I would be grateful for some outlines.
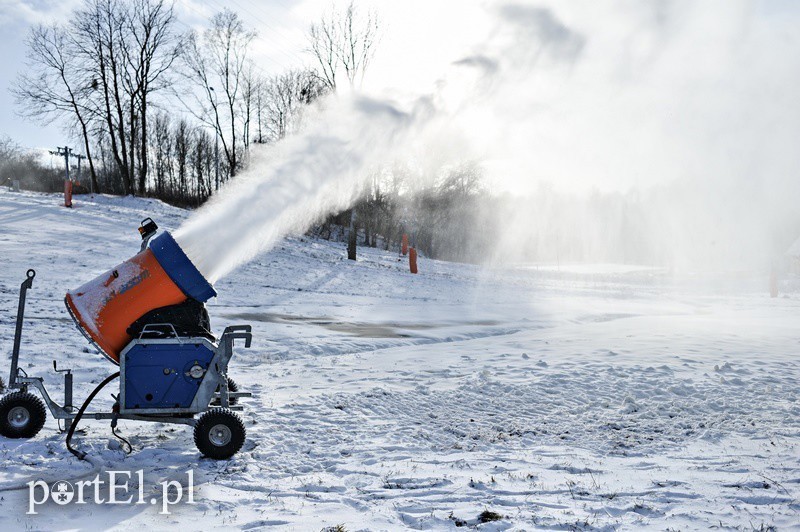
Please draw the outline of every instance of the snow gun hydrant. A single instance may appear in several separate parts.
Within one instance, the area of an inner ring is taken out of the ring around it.
[[[241,411],[238,399],[252,394],[240,391],[227,374],[235,340],[242,340],[249,349],[252,337],[250,325],[228,326],[217,340],[211,332],[209,318],[204,303],[217,294],[168,231],[156,236],[158,226],[148,217],[139,228],[142,239],[140,252],[130,259],[67,294],[64,302],[79,331],[112,363],[119,365],[119,370],[102,381],[77,411],[73,403],[73,375],[71,369],[59,369],[54,359],[54,371],[64,373],[64,405],[57,404],[48,394],[42,377],[30,376],[19,365],[21,338],[27,290],[32,289],[35,271],[30,269],[21,286],[8,387],[12,391],[0,399],[0,434],[9,438],[31,438],[41,430],[46,418],[45,405],[59,422],[63,421],[67,448],[82,460],[87,455],[69,445],[80,418],[110,420],[113,434],[127,443],[115,430],[119,419],[190,425],[194,427],[194,441],[201,454],[214,459],[227,459],[240,450],[245,440],[245,427],[235,411]],[[119,392],[110,411],[89,413],[85,410],[102,388],[119,378]],[[42,399],[28,391],[37,389]]]

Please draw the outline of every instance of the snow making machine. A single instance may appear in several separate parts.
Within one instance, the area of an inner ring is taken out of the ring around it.
[[[139,228],[142,239],[139,254],[67,294],[65,300],[69,313],[84,336],[110,361],[120,369],[101,382],[77,410],[73,404],[73,375],[71,369],[60,369],[54,359],[53,369],[64,374],[64,404],[59,404],[50,397],[42,377],[30,376],[19,364],[22,328],[27,291],[33,286],[36,271],[30,270],[21,286],[7,394],[0,400],[0,434],[9,438],[31,438],[40,431],[46,419],[46,407],[59,422],[63,419],[67,448],[81,459],[87,455],[69,445],[79,419],[110,420],[113,434],[119,419],[193,425],[195,443],[202,454],[213,459],[226,459],[238,452],[245,441],[245,427],[236,412],[242,410],[237,399],[252,395],[239,390],[227,374],[236,341],[244,341],[244,347],[250,348],[252,338],[250,325],[228,326],[218,339],[211,333],[208,314],[203,304],[217,293],[190,260],[168,231],[156,236],[159,227],[148,217]],[[101,389],[115,379],[119,379],[119,391],[110,412],[86,412],[88,406]],[[31,393],[31,389],[37,390],[42,399]]]

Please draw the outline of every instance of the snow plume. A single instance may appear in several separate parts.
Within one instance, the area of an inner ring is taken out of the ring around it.
[[[687,269],[764,269],[800,232],[797,199],[800,195],[800,151],[792,147],[800,136],[800,101],[793,95],[800,82],[800,63],[788,59],[800,55],[800,35],[793,29],[800,20],[800,9],[778,2],[743,1],[717,2],[650,1],[613,3],[563,2],[553,5],[548,18],[527,7],[507,6],[501,9],[504,30],[518,46],[507,48],[509,55],[495,54],[504,60],[531,65],[529,70],[498,89],[492,99],[496,116],[517,114],[494,140],[489,167],[499,186],[526,200],[507,203],[496,251],[499,258],[516,255],[516,259],[637,262]],[[540,35],[550,36],[545,47],[536,43]],[[552,50],[553,43],[562,45],[558,54]],[[541,57],[550,50],[550,60]]]
[[[794,29],[799,9],[786,13],[768,3],[726,0],[719,2],[644,1],[609,4],[593,2],[454,4],[458,17],[443,11],[437,34],[429,36],[432,56],[445,35],[471,37],[447,61],[437,82],[421,87],[408,82],[401,88],[372,88],[370,95],[342,95],[324,100],[299,133],[264,151],[253,148],[248,167],[175,233],[179,243],[212,282],[271,246],[287,233],[303,230],[327,214],[349,207],[363,190],[362,182],[398,160],[414,168],[424,182],[467,160],[480,165],[491,190],[518,198],[479,216],[492,216],[498,230],[495,257],[528,260],[607,260],[670,265],[753,265],[753,259],[762,260],[800,229],[795,200],[800,196],[800,151],[794,148],[800,133],[800,105],[793,92],[800,83],[800,63],[790,60],[800,52],[800,35]],[[430,23],[414,19],[397,32],[408,41],[420,40],[417,25]],[[403,62],[377,56],[371,72],[374,77]],[[481,219],[476,227],[491,227]]]
[[[254,151],[248,167],[176,231],[175,238],[200,271],[213,283],[260,252],[270,249],[280,239],[291,232],[302,231],[326,214],[348,208],[358,198],[362,183],[370,169],[377,168],[394,147],[407,144],[409,132],[420,126],[430,114],[423,99],[411,111],[402,111],[390,103],[364,97],[330,98],[303,132],[288,138],[272,148]]]
[[[175,232],[176,239],[194,263],[212,283],[261,252],[268,250],[286,234],[303,230],[326,215],[350,207],[362,192],[365,180],[388,164],[413,161],[422,181],[428,181],[444,168],[486,156],[494,140],[483,135],[499,134],[498,126],[509,117],[505,111],[494,118],[485,115],[498,111],[491,106],[504,82],[510,82],[509,65],[518,84],[540,56],[562,59],[572,57],[580,51],[581,42],[545,10],[524,11],[509,5],[500,10],[501,18],[520,18],[518,26],[527,28],[538,45],[536,49],[509,54],[512,49],[503,34],[492,37],[494,56],[487,53],[467,55],[452,62],[450,72],[441,78],[432,90],[402,95],[402,106],[389,98],[352,94],[327,97],[307,116],[303,130],[272,147],[261,149],[254,147],[247,168]],[[513,61],[502,59],[503,55],[512,57]]]

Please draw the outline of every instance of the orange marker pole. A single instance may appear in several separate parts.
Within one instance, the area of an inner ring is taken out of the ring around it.
[[[417,262],[417,253],[415,248],[411,247],[408,251],[410,271],[413,275],[418,273]]]
[[[64,198],[65,204],[64,202],[65,207],[72,208],[72,180],[65,180],[64,185]]]
[[[402,236],[401,252],[403,256],[406,256],[408,253],[409,244],[408,235],[404,233]]]

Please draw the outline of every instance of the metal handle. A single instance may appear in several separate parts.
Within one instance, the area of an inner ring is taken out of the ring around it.
[[[144,334],[149,330],[154,331],[158,331],[157,327],[167,327],[171,329],[174,336],[174,338],[178,339],[179,343],[183,343],[175,328],[173,324],[169,323],[157,323],[155,324],[146,324],[142,329],[139,335],[139,339],[142,339]]]
[[[252,327],[249,325],[235,325],[229,326],[223,331],[222,339],[229,339],[232,344],[234,339],[245,339],[245,348],[250,348],[252,340],[252,332],[251,334]]]
[[[28,269],[26,273],[26,278],[23,282],[21,286],[21,288],[25,288],[26,290],[32,288],[33,281],[34,277],[35,279],[36,273],[34,269]]]
[[[27,290],[32,288],[36,272],[32,269],[28,269],[26,273],[26,279],[21,283],[18,308],[15,331],[14,341],[12,351],[12,356],[9,383],[9,388],[17,388],[18,361],[21,343],[21,339],[25,306]]]
[[[237,332],[241,331],[249,333],[252,329],[252,326],[248,324],[249,325],[233,325],[226,327],[223,334],[231,332]]]

